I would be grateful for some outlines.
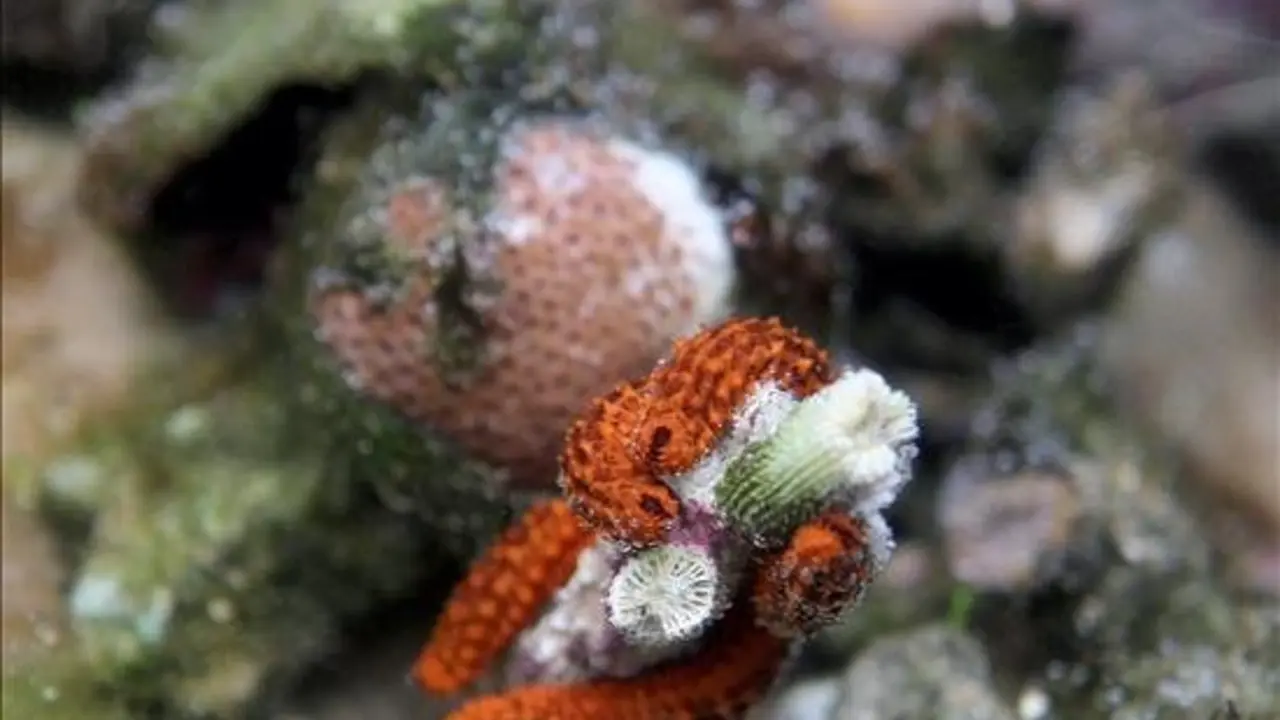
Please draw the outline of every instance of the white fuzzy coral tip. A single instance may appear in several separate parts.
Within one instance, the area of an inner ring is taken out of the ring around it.
[[[910,477],[910,464],[916,453],[915,443],[919,430],[915,405],[906,394],[891,387],[880,374],[868,369],[847,370],[832,384],[804,402],[797,413],[803,415],[802,426],[818,441],[840,457],[847,490],[853,494],[861,510],[878,510],[890,504]]]

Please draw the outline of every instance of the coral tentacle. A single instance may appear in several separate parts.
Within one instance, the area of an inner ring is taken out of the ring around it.
[[[412,670],[413,677],[425,690],[442,694],[458,691],[478,679],[532,621],[574,572],[580,555],[595,537],[563,500],[558,499],[535,504],[476,562],[461,585],[454,592]]]
[[[840,510],[832,510],[796,528],[784,549],[764,560],[756,578],[753,602],[760,622],[776,633],[784,635],[801,635],[811,633],[831,622],[844,610],[852,606],[872,580],[874,560],[869,548],[869,534],[864,520]]]
[[[750,602],[739,602],[721,622],[702,650],[689,658],[658,667],[634,678],[597,680],[578,684],[528,686],[471,702],[448,716],[448,720],[667,720],[738,719],[767,693],[788,655],[789,643],[755,623]]]

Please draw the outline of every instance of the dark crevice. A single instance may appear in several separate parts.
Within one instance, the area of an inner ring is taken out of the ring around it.
[[[298,199],[298,177],[307,173],[316,160],[321,134],[334,114],[350,105],[354,93],[351,88],[331,89],[309,86],[286,86],[275,91],[252,117],[230,132],[212,152],[179,169],[151,200],[146,228],[139,241],[143,265],[175,313],[189,319],[211,319],[257,295],[269,256],[279,240],[282,216]]]
[[[1233,135],[1216,138],[1206,146],[1200,159],[1203,166],[1227,191],[1227,195],[1244,214],[1273,232],[1280,231],[1280,207],[1275,202],[1275,198],[1280,197],[1280,132],[1270,131],[1271,138]]]
[[[118,73],[114,70],[105,68],[88,73],[67,69],[57,69],[21,60],[7,60],[0,64],[0,104],[30,117],[58,124],[70,124],[75,104],[118,79]]]
[[[960,244],[939,242],[933,247],[909,246],[895,249],[890,242],[861,243],[856,252],[858,275],[854,300],[861,314],[873,314],[896,297],[904,297],[958,331],[986,336],[999,351],[1012,352],[1028,345],[1035,337],[1034,328],[1007,289],[998,259],[977,257],[971,249]]]

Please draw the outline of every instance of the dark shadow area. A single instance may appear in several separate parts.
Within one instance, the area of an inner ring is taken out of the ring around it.
[[[262,105],[259,111],[230,133],[212,152],[178,170],[151,200],[146,229],[139,241],[143,265],[175,312],[189,319],[208,319],[234,307],[259,290],[268,258],[279,240],[282,216],[298,199],[300,177],[305,176],[317,157],[319,141],[330,119],[352,102],[353,88],[330,89],[311,86],[288,86],[276,90]]]

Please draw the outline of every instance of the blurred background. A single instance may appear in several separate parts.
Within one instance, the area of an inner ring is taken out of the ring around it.
[[[679,337],[720,315],[777,315],[820,340],[842,362],[872,366],[919,403],[923,431],[915,479],[891,512],[898,545],[892,564],[853,613],[812,640],[756,718],[789,719],[1280,718],[1280,62],[1280,6],[1269,0],[143,0],[6,0],[3,25],[3,712],[9,718],[384,720],[443,717],[447,706],[413,689],[406,675],[446,592],[478,549],[529,499],[555,492],[555,457],[567,423],[593,397],[650,368]],[[627,184],[576,127],[662,159],[651,185]],[[671,230],[652,209],[713,208],[722,228]],[[571,160],[582,185],[549,192],[542,176]],[[544,127],[569,128],[569,141],[537,140]]]

